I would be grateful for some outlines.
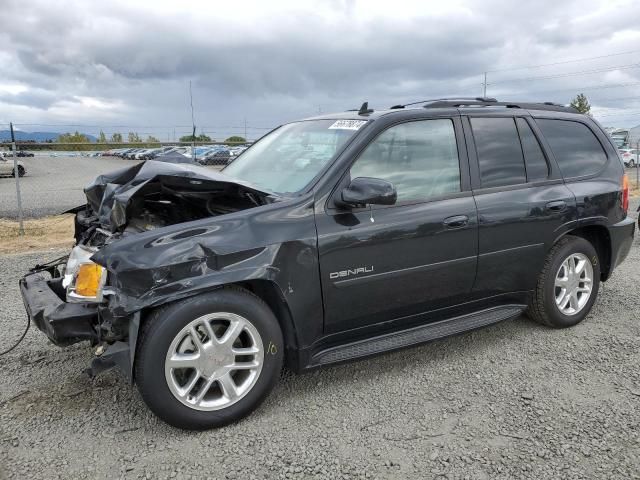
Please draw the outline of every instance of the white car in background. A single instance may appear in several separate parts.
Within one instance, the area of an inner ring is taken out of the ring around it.
[[[14,176],[14,161],[13,157],[7,157],[3,155],[0,158],[0,175],[4,176],[9,175]],[[22,177],[26,174],[26,170],[22,161],[17,161],[18,176]]]
[[[619,150],[624,163],[625,167],[635,167],[638,163],[639,149],[624,148]]]

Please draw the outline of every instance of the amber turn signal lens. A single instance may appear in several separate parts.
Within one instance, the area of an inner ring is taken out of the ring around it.
[[[75,293],[82,296],[91,297],[96,297],[100,287],[103,268],[99,265],[92,263],[80,265],[76,278]]]
[[[625,173],[622,178],[622,209],[625,213],[626,214],[628,210],[629,206],[629,183],[627,174]]]

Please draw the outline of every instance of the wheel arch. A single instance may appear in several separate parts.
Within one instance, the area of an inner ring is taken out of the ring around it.
[[[601,281],[606,281],[610,276],[612,268],[611,269],[612,246],[610,233],[606,225],[596,224],[582,226],[566,232],[555,240],[554,245],[561,239],[569,235],[583,238],[593,245],[598,255],[598,259],[600,263],[601,277]]]
[[[226,286],[239,287],[249,291],[264,301],[271,310],[277,319],[282,332],[285,344],[285,365],[289,368],[296,370],[298,361],[298,353],[299,344],[297,333],[290,308],[280,289],[274,281],[262,279],[253,279],[229,284]]]
[[[211,291],[226,288],[239,288],[247,291],[264,301],[271,310],[278,321],[285,343],[285,366],[297,371],[298,357],[298,340],[294,322],[289,306],[280,289],[273,281],[261,279],[253,279],[244,281],[234,282],[221,285],[207,291]],[[152,312],[160,308],[164,308],[176,302],[208,292],[204,291],[196,291],[191,295],[163,303],[159,305],[142,309],[137,324],[131,323],[129,333],[129,347],[131,352],[135,352],[131,357],[131,382],[135,381],[134,374],[137,355],[137,343],[138,333]]]

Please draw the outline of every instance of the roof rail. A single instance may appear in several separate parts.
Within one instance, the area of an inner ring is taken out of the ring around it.
[[[432,101],[425,105],[424,108],[440,108],[453,107],[478,106],[499,106],[507,108],[515,108],[533,110],[554,111],[572,113],[579,113],[574,107],[557,104],[551,102],[535,103],[509,102],[500,102],[492,98],[478,98],[473,100],[459,99],[445,99]]]
[[[401,109],[407,106],[420,104],[439,101],[479,101],[494,102],[498,101],[494,98],[482,97],[455,97],[453,98],[446,98],[430,99],[413,102],[405,104],[400,104],[390,107],[390,109]]]

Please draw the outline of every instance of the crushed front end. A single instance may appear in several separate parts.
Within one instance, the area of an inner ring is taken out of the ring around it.
[[[88,340],[96,349],[96,356],[89,373],[95,374],[116,364],[130,376],[141,309],[150,306],[134,298],[167,282],[166,272],[160,282],[144,282],[137,272],[145,269],[162,274],[162,269],[152,264],[162,247],[149,248],[148,238],[162,237],[164,232],[181,231],[181,224],[195,222],[264,205],[273,201],[266,199],[269,195],[202,168],[148,161],[114,173],[100,176],[85,189],[88,203],[69,212],[75,214],[75,245],[69,255],[35,267],[20,280],[20,289],[29,319],[55,344],[62,347]],[[178,248],[164,250],[161,256],[167,265],[179,265],[170,271],[171,278],[180,281],[181,277],[195,274],[181,266],[185,263],[177,244],[185,244],[184,249],[198,243],[188,236],[217,229],[191,227],[188,234],[174,234],[173,245]],[[134,258],[140,262],[134,267],[125,267],[121,258]],[[124,292],[138,292],[127,296]],[[158,294],[154,301],[162,301]]]

